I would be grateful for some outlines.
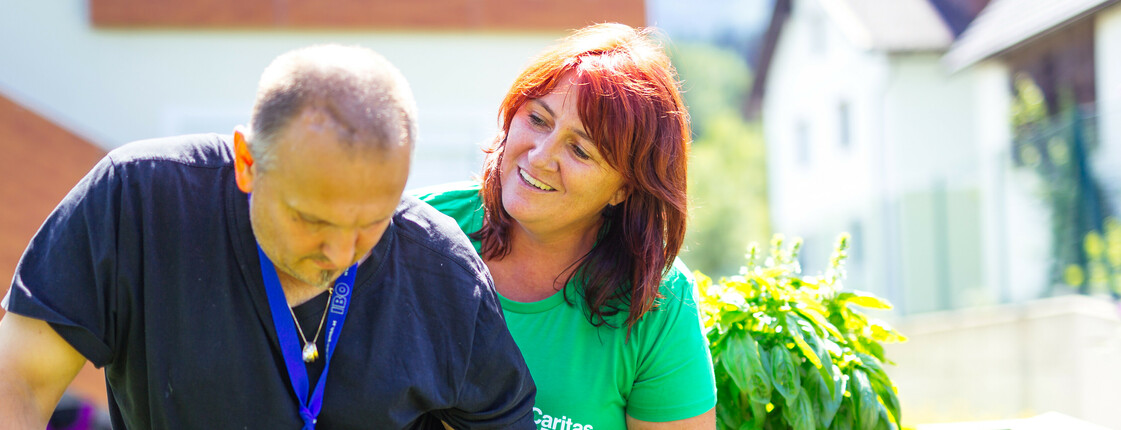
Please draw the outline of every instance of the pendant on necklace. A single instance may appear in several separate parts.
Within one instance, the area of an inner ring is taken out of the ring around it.
[[[307,343],[302,351],[302,358],[306,363],[310,363],[314,361],[318,358],[318,351],[316,345],[313,343]]]

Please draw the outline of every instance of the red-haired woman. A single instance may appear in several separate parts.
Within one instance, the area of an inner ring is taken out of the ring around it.
[[[690,129],[674,70],[661,48],[644,31],[617,24],[600,24],[579,30],[539,56],[516,80],[500,107],[501,131],[488,150],[481,184],[453,184],[417,191],[421,198],[455,219],[470,236],[492,274],[511,333],[519,345],[538,388],[534,414],[539,428],[581,430],[636,428],[714,428],[715,387],[711,362],[696,308],[694,283],[687,269],[676,260],[686,229],[686,167]]]

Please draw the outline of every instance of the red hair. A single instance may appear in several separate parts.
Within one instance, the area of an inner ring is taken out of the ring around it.
[[[578,113],[586,131],[608,163],[624,177],[628,197],[616,207],[604,208],[604,220],[595,245],[578,263],[574,276],[584,282],[580,293],[587,306],[591,324],[613,326],[606,319],[625,310],[628,330],[647,312],[654,308],[662,277],[667,273],[683,242],[687,219],[686,176],[690,131],[688,115],[680,94],[676,73],[660,46],[652,40],[649,29],[637,30],[622,24],[596,24],[577,31],[540,55],[517,78],[499,108],[500,132],[487,151],[482,180],[481,196],[486,210],[483,227],[471,236],[480,241],[484,259],[501,259],[510,252],[509,233],[513,221],[502,205],[499,167],[505,150],[506,136],[516,112],[528,101],[545,96],[557,86],[563,76],[570,75],[578,94]]]

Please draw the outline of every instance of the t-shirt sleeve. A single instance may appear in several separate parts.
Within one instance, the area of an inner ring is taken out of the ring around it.
[[[641,349],[636,378],[627,402],[627,414],[641,421],[660,422],[672,421],[698,416],[716,405],[716,391],[711,357],[698,312],[696,283],[686,267],[678,260],[663,280],[662,286],[663,298],[658,309],[651,312],[636,327],[636,347]]]
[[[483,208],[479,194],[480,186],[477,182],[457,182],[448,184],[439,185],[408,191],[411,195],[432,206],[440,212],[454,219],[464,233],[471,234],[481,229],[483,217]]]
[[[532,409],[535,401],[536,388],[519,349],[508,330],[496,297],[492,292],[481,301],[477,315],[472,340],[471,352],[463,379],[460,384],[456,408],[445,411],[441,418],[456,429],[534,429]]]
[[[48,322],[66,341],[95,365],[102,367],[112,361],[114,348],[115,295],[112,291],[117,281],[117,236],[120,208],[120,180],[111,159],[107,155],[76,185],[49,216],[31,241],[17,266],[10,291],[4,299],[4,306],[7,311]]]

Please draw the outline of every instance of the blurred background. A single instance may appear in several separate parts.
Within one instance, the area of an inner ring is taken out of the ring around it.
[[[420,109],[420,136],[409,187],[473,178],[482,163],[479,145],[494,136],[498,103],[527,59],[572,29],[604,20],[657,28],[681,76],[695,131],[689,179],[693,211],[684,260],[714,278],[737,273],[746,245],[778,233],[805,238],[801,260],[808,273],[824,270],[835,238],[844,231],[853,235],[846,286],[888,298],[896,309],[881,315],[911,340],[888,347],[889,371],[900,390],[905,425],[1002,419],[998,428],[1014,428],[1013,420],[1055,412],[1070,420],[1121,429],[1121,324],[1117,299],[1121,286],[1121,2],[1116,0],[597,0],[503,2],[498,0],[327,0],[312,2],[188,0],[0,0],[0,179],[0,279],[10,280],[20,255],[46,215],[105,152],[132,140],[187,133],[228,133],[247,121],[259,74],[275,55],[308,44],[331,42],[365,45],[387,56],[408,78]],[[71,392],[105,406],[104,376],[91,366],[76,380]]]

